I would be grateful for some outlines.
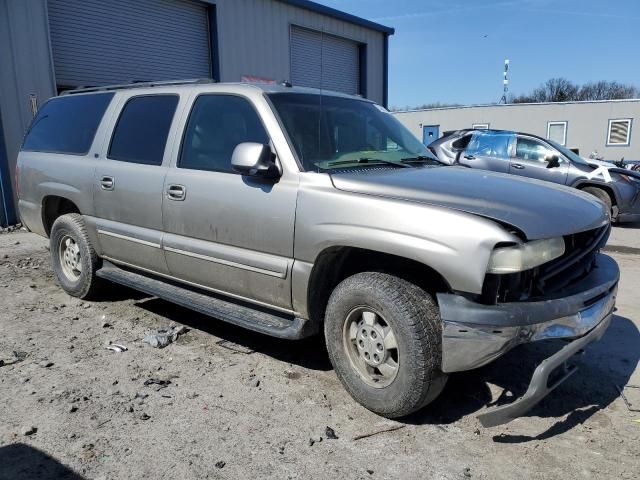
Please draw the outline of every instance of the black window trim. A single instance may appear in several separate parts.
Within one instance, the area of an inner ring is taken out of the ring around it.
[[[242,173],[233,170],[209,169],[199,169],[184,167],[180,166],[184,145],[187,128],[195,105],[198,99],[203,96],[228,96],[238,97],[246,101],[250,106],[256,115],[266,134],[269,141],[269,146],[276,155],[276,162],[279,162],[279,157],[274,144],[268,130],[265,125],[262,118],[251,99],[245,95],[236,93],[218,92],[200,92],[193,99],[190,104],[188,114],[183,126],[182,131],[179,149],[175,164],[175,168],[185,170],[202,172],[221,173],[225,174],[238,175],[242,176]]]
[[[117,119],[110,133],[109,144],[105,154],[105,159],[125,163],[155,167],[162,167],[164,162],[164,157],[166,154],[169,137],[169,134],[173,125],[176,120],[176,114],[178,111],[178,107],[180,103],[180,94],[168,92],[169,93],[154,93],[133,95],[129,96],[118,112]],[[146,163],[123,160],[109,157],[114,137],[119,123],[122,117],[122,114],[130,101],[137,98],[148,97],[167,97],[169,96],[179,98],[171,120],[171,121],[165,142],[163,157],[159,165]]]
[[[115,97],[115,92],[99,92],[95,93],[89,93],[84,95],[86,96],[107,95],[112,96],[107,104],[94,133],[92,141],[91,141],[87,150],[83,152],[74,152],[55,150],[37,150],[24,148],[24,144],[35,123],[34,121],[40,111],[48,104],[52,101],[63,97],[59,96],[55,96],[48,99],[38,108],[38,111],[31,121],[27,130],[23,136],[20,148],[20,151],[36,153],[57,154],[79,156],[87,156],[92,149],[93,144],[96,142],[96,137],[99,130],[105,120],[105,116]],[[75,98],[82,96],[78,95]]]

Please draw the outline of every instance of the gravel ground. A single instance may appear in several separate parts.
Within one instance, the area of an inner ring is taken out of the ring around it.
[[[50,270],[46,239],[23,232],[0,233],[0,479],[99,478],[338,478],[467,479],[638,478],[640,459],[640,412],[631,412],[615,386],[622,388],[631,407],[640,410],[640,390],[627,385],[639,385],[640,257],[640,229],[626,229],[611,236],[617,242],[611,251],[623,269],[618,308],[609,331],[581,360],[581,370],[523,418],[504,426],[484,430],[475,416],[490,406],[523,394],[535,364],[558,348],[558,343],[521,346],[487,367],[451,376],[442,396],[425,410],[399,423],[371,414],[351,400],[334,375],[320,338],[291,343],[248,332],[115,285],[94,303],[69,297],[57,285]],[[165,349],[153,349],[140,341],[150,329],[181,324],[189,330]],[[110,341],[128,346],[122,354],[105,349]]]

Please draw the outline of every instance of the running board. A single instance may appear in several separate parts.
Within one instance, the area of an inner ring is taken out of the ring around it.
[[[105,261],[103,267],[95,273],[99,277],[157,297],[204,314],[244,328],[275,337],[293,340],[304,338],[315,334],[318,330],[314,324],[308,320],[270,311],[263,307],[253,306],[248,303],[222,297],[214,294],[148,275],[123,269]]]

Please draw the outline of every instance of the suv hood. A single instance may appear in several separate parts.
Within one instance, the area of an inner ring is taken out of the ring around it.
[[[605,206],[594,197],[575,189],[535,180],[519,178],[509,175],[458,167],[425,167],[421,168],[362,170],[330,174],[335,188],[343,191],[389,197],[457,210],[489,218],[512,226],[522,231],[529,240],[567,235],[599,227],[609,221]]]

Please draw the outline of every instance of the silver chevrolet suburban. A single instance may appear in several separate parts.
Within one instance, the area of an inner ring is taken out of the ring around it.
[[[237,325],[280,338],[297,339],[324,331],[330,359],[343,386],[363,406],[385,417],[402,417],[424,407],[442,391],[448,374],[483,366],[521,343],[563,338],[569,343],[538,366],[525,395],[479,416],[484,426],[501,425],[523,414],[576,370],[568,360],[605,332],[613,312],[619,275],[615,261],[599,252],[610,234],[610,215],[601,201],[581,191],[534,180],[452,166],[444,166],[385,109],[360,97],[283,85],[219,84],[193,81],[152,83],[74,90],[46,102],[34,118],[19,153],[17,183],[21,219],[31,231],[49,237],[52,265],[61,287],[71,295],[86,299],[114,281]]]

